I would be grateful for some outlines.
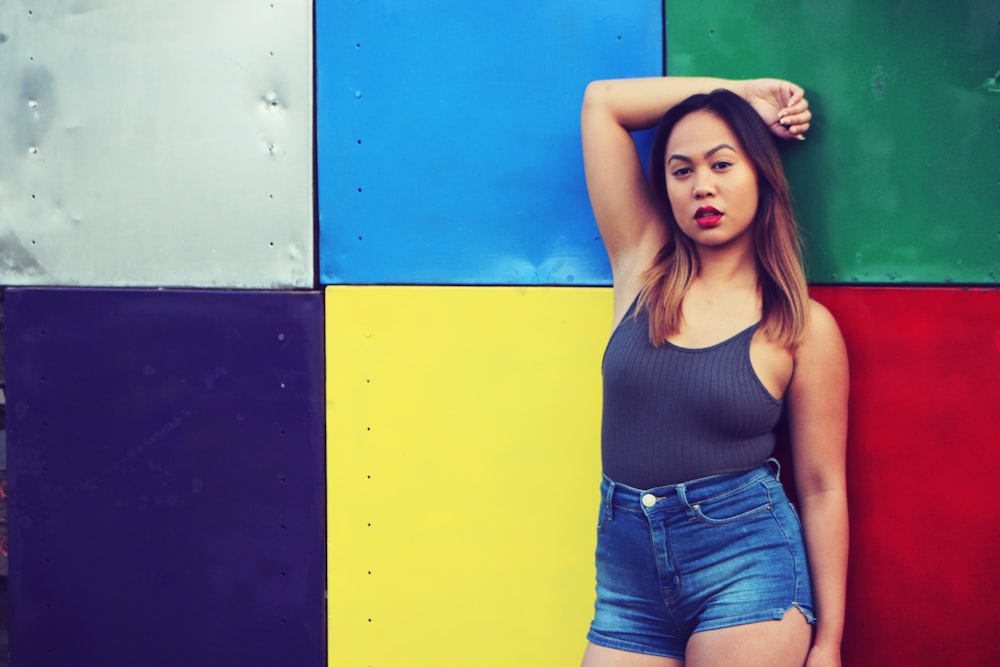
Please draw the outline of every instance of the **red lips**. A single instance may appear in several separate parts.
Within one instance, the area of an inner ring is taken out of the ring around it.
[[[721,221],[723,214],[712,206],[698,208],[694,216],[696,223],[702,228],[709,228],[717,226]]]

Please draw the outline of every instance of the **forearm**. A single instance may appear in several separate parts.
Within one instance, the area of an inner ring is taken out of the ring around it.
[[[815,645],[824,644],[839,647],[842,638],[845,613],[846,584],[849,536],[846,492],[841,489],[832,489],[801,497],[802,517],[818,618],[815,639]]]
[[[644,78],[618,79],[595,81],[588,86],[584,98],[584,114],[589,110],[600,110],[609,114],[624,128],[631,131],[649,128],[657,123],[666,110],[694,94],[707,93],[723,87],[745,97],[745,85],[743,81],[704,77],[648,77]]]

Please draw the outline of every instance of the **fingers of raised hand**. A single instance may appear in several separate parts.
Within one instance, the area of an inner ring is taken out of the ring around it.
[[[803,97],[778,112],[778,127],[775,133],[786,138],[793,138],[804,139],[804,133],[809,129],[812,115],[808,108],[808,103]]]

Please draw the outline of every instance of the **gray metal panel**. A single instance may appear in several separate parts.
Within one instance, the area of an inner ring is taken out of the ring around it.
[[[313,287],[312,1],[308,0],[0,0],[0,265],[0,285],[164,286],[276,288]]]

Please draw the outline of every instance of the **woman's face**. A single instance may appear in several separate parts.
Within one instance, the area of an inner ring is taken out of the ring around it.
[[[758,207],[758,188],[755,168],[738,139],[726,123],[710,112],[697,110],[682,118],[674,127],[665,147],[666,165],[665,174],[667,194],[673,214],[682,232],[699,245],[719,247],[735,243],[748,243],[750,238],[748,231]]]

